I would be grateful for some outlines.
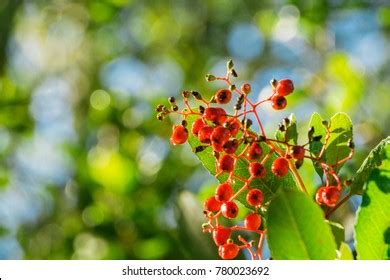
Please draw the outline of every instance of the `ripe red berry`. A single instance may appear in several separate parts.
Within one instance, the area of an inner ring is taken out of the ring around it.
[[[172,131],[173,129],[172,134],[170,140],[170,141],[173,145],[177,145],[182,144],[186,142],[188,138],[188,130],[182,125],[175,125],[177,126],[173,126]]]
[[[192,131],[193,135],[198,136],[198,134],[201,128],[202,128],[207,125],[206,124],[203,120],[203,119],[200,118],[198,119],[194,122],[193,121],[192,127]]]
[[[232,201],[228,201],[223,203],[222,202],[221,208],[221,212],[223,216],[227,218],[232,219],[236,217],[237,217],[239,211],[238,207],[236,203]]]
[[[230,132],[231,136],[234,137],[236,136],[241,126],[241,125],[237,118],[233,117],[231,117],[227,119],[224,125]]]
[[[199,130],[198,135],[199,141],[203,143],[210,143],[210,141],[211,135],[214,129],[213,127],[209,126],[206,125]]]
[[[245,218],[244,222],[244,226],[248,229],[253,230],[258,230],[261,224],[261,216],[256,213],[251,213]]]
[[[340,196],[340,189],[335,186],[329,186],[323,191],[322,196],[323,203],[330,207],[334,207],[336,204]]]
[[[247,194],[246,199],[249,205],[256,207],[260,207],[263,202],[264,198],[264,196],[261,190],[257,189],[251,189]]]
[[[215,127],[212,134],[211,135],[211,142],[222,146],[228,141],[230,137],[230,133],[228,129],[222,126],[217,126],[219,127]]]
[[[276,158],[272,165],[271,170],[276,176],[283,177],[288,173],[289,169],[289,164],[287,159],[283,157]]]
[[[225,260],[228,260],[236,258],[238,254],[240,249],[238,245],[234,243],[229,243],[219,246],[219,248],[218,252],[220,257]]]
[[[230,90],[228,89],[221,89],[217,91],[215,95],[215,101],[219,104],[225,104],[229,103],[232,97],[232,94]]]
[[[224,154],[218,161],[218,170],[220,171],[224,171],[228,173],[232,172],[234,169],[235,161],[233,157],[227,154]]]
[[[213,232],[213,238],[216,245],[219,246],[226,244],[227,240],[230,238],[231,230],[232,229],[221,226],[218,226]]]
[[[252,160],[251,161],[260,159],[263,153],[263,149],[261,147],[258,143],[254,142],[255,143],[252,143],[248,149],[246,156],[247,156],[248,160]]]
[[[220,108],[213,108],[209,107],[207,108],[206,108],[203,115],[206,120],[211,121],[218,124],[222,124],[226,121],[227,117],[227,115],[224,109]]]
[[[234,154],[236,151],[238,147],[238,143],[237,139],[232,139],[234,140],[230,140],[226,142],[223,146],[223,151],[228,154]]]
[[[214,196],[211,197],[205,200],[204,205],[204,209],[207,211],[216,212],[220,210],[221,206],[221,202],[217,201]]]
[[[215,197],[217,201],[223,202],[228,201],[231,197],[233,193],[233,190],[230,184],[226,182],[221,184],[216,188]]]
[[[303,159],[305,155],[305,150],[303,146],[294,146],[291,151],[290,154],[294,159],[299,160]]]
[[[266,174],[266,170],[264,166],[260,163],[256,162],[253,162],[249,164],[249,171],[251,176],[255,178],[264,178]]]
[[[284,79],[277,82],[276,90],[277,94],[281,96],[285,96],[288,95],[294,91],[294,86],[292,81],[288,79]]]
[[[326,189],[326,188],[327,187],[323,186],[319,188],[316,193],[316,201],[319,205],[323,205],[324,204],[323,200],[322,196],[323,198],[323,194]]]
[[[287,101],[285,97],[280,95],[274,95],[271,99],[271,103],[272,107],[276,110],[280,110],[284,109],[287,105]]]

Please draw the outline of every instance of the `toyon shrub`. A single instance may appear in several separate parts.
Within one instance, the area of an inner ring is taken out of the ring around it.
[[[247,250],[252,259],[263,259],[262,250],[266,236],[273,259],[353,259],[353,255],[345,240],[343,225],[328,220],[335,211],[352,196],[364,194],[362,207],[359,212],[355,235],[356,239],[357,258],[366,259],[389,259],[388,241],[390,237],[390,172],[390,164],[388,160],[390,152],[389,137],[382,141],[370,154],[356,173],[354,178],[342,179],[339,173],[341,168],[354,154],[354,146],[351,119],[344,113],[338,113],[329,120],[323,120],[317,112],[312,115],[309,125],[306,142],[298,143],[297,123],[294,115],[284,118],[280,123],[274,135],[266,134],[263,125],[263,117],[259,109],[268,102],[274,110],[282,110],[287,107],[289,95],[294,94],[294,83],[289,79],[271,80],[271,90],[267,98],[254,102],[247,97],[251,94],[251,86],[248,82],[238,86],[231,80],[238,76],[231,59],[227,64],[227,74],[222,77],[206,74],[206,81],[219,81],[222,85],[208,101],[198,91],[183,91],[182,95],[184,108],[180,109],[174,97],[169,98],[169,106],[157,105],[157,119],[162,120],[171,114],[179,114],[182,118],[181,123],[173,125],[170,141],[173,145],[180,145],[188,142],[208,171],[221,182],[215,189],[215,193],[204,201],[204,213],[206,221],[203,225],[203,232],[210,234],[218,248],[218,254],[223,259],[235,259],[242,250]],[[312,163],[322,182],[313,196],[309,195],[299,170],[305,160]],[[370,196],[371,205],[364,205],[364,199]],[[243,220],[237,218],[242,210],[246,213]],[[190,107],[190,99],[194,99],[198,105]],[[368,233],[374,227],[376,228],[375,237]],[[374,237],[378,240],[373,249],[371,243]],[[380,177],[375,178],[375,173],[382,172]],[[376,211],[381,211],[381,218],[377,217]]]

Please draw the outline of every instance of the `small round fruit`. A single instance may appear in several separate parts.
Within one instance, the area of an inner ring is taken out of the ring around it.
[[[233,193],[233,190],[230,184],[226,182],[221,184],[216,188],[215,196],[216,200],[222,202],[228,201],[231,197]]]
[[[241,85],[241,91],[245,94],[249,94],[251,91],[251,85],[249,83],[245,83]]]
[[[289,169],[289,164],[287,159],[283,157],[276,158],[272,165],[271,170],[276,176],[280,177],[284,177],[288,173]]]
[[[200,142],[205,143],[210,143],[211,141],[210,139],[214,128],[210,126],[205,125],[207,126],[202,127],[199,131],[198,136]]]
[[[252,161],[260,159],[263,154],[263,150],[259,144],[255,142],[253,143],[252,143],[248,149],[246,156],[247,156],[248,160]]]
[[[323,200],[322,196],[323,198],[323,194],[326,189],[326,188],[327,187],[323,186],[319,188],[316,193],[316,198],[315,196],[316,201],[319,205],[323,205],[324,204]]]
[[[234,158],[231,156],[227,154],[224,154],[218,161],[218,169],[219,171],[223,171],[229,173],[233,171],[234,170],[235,162]]]
[[[215,212],[219,211],[221,207],[221,202],[217,201],[214,196],[211,197],[205,200],[204,204],[204,208],[206,211]]]
[[[225,260],[230,260],[236,258],[238,254],[240,249],[238,245],[234,243],[229,243],[219,246],[219,248],[218,252],[220,257]]]
[[[218,226],[213,232],[213,238],[216,245],[219,246],[226,244],[228,239],[230,238],[231,230],[232,229],[221,226]]]
[[[291,151],[290,154],[294,159],[298,160],[302,160],[304,158],[305,154],[305,150],[303,146],[294,146]]]
[[[264,196],[261,190],[257,189],[251,189],[247,194],[246,199],[249,205],[256,207],[258,207],[262,205],[264,198]]]
[[[186,142],[188,138],[188,130],[182,125],[175,125],[177,126],[173,126],[172,131],[173,129],[172,134],[170,140],[170,141],[173,145],[177,145],[182,144]]]
[[[261,216],[256,213],[251,213],[245,218],[244,223],[245,228],[249,229],[250,230],[258,230],[261,225]]]
[[[237,118],[233,117],[231,117],[227,119],[224,125],[230,132],[231,136],[234,137],[236,136],[241,126],[241,125]]]
[[[334,186],[328,186],[330,187],[326,187],[322,194],[322,199],[324,204],[330,207],[334,207],[340,197],[340,191],[338,187]]]
[[[234,154],[236,151],[238,147],[238,140],[236,139],[232,139],[234,140],[230,140],[226,142],[223,146],[223,151],[228,154]]]
[[[230,137],[230,133],[228,129],[222,126],[219,126],[215,127],[211,135],[211,142],[222,146],[228,141]]]
[[[232,97],[232,94],[230,90],[228,89],[221,89],[217,91],[215,95],[215,101],[219,104],[226,104],[230,102]]]
[[[227,118],[227,115],[224,109],[220,108],[215,108],[210,107],[206,108],[203,115],[206,120],[219,124],[221,124],[225,122]]]
[[[256,162],[253,162],[249,164],[249,172],[252,177],[257,178],[264,178],[266,174],[266,170],[264,166],[260,163]]]
[[[283,96],[278,95],[274,95],[271,99],[271,103],[272,107],[276,110],[280,110],[284,109],[287,105],[287,101],[285,97]]]
[[[229,201],[222,203],[221,208],[221,212],[223,216],[229,219],[232,219],[237,217],[239,211],[238,207],[236,203],[232,201]]]
[[[276,90],[277,94],[281,96],[285,96],[288,95],[294,91],[294,86],[292,81],[288,79],[284,79],[277,82]]]
[[[207,125],[206,124],[203,120],[203,119],[200,118],[198,119],[192,124],[192,128],[191,130],[193,134],[193,135],[198,136],[198,134],[201,128],[202,128]]]

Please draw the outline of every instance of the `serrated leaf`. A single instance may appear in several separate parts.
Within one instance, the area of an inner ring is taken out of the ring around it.
[[[341,248],[340,247],[345,238],[345,231],[344,227],[340,224],[335,222],[326,220],[326,221],[329,225],[333,234],[337,247],[337,248]]]
[[[357,254],[357,258],[363,260],[377,260],[390,259],[390,146],[388,145],[383,148],[385,156],[379,168],[374,169],[368,179],[368,182],[364,191],[363,196],[362,203],[358,211],[357,223],[355,227],[355,238]]]
[[[282,187],[286,189],[292,189],[297,188],[295,181],[290,173],[281,178],[276,176],[270,171],[272,163],[276,157],[276,155],[271,155],[265,166],[267,173],[266,177],[262,179],[256,179],[252,181],[251,186],[252,188],[256,188],[262,190],[264,197],[264,203],[268,203],[272,199],[279,188]],[[213,154],[210,146],[201,152],[196,153],[196,155],[211,175],[215,176],[216,172],[216,160]],[[248,161],[240,157],[236,164],[234,175],[244,178],[249,178]],[[193,149],[202,144],[197,138],[190,133],[188,141],[190,145]],[[246,193],[241,193],[236,199],[248,208],[252,209],[253,207],[246,202]],[[242,187],[244,183],[236,179],[233,188],[235,192]],[[228,174],[221,174],[217,179],[221,182],[225,182],[228,178]],[[192,116],[187,118],[188,125],[189,129],[196,118]],[[263,143],[259,143],[263,149],[265,155],[269,152],[269,147]],[[235,153],[239,154],[242,150],[242,148]]]
[[[271,255],[274,259],[285,260],[289,259],[296,260],[314,260],[336,259],[336,245],[329,225],[325,222],[323,212],[320,207],[311,200],[308,196],[301,192],[286,190],[280,190],[277,195],[270,204],[268,212],[268,243],[271,251]]]
[[[341,260],[354,260],[354,258],[350,248],[347,243],[342,242],[340,246],[338,252],[339,250],[339,255],[338,259]]]
[[[336,113],[331,119],[329,123],[330,137],[326,144],[325,151],[322,158],[327,164],[332,165],[345,158],[349,155],[350,151],[348,141],[352,139],[352,122],[348,115],[344,113]],[[323,120],[318,113],[314,113],[310,121],[309,126],[314,128],[314,133],[313,137],[320,136],[322,138],[318,141],[313,141],[309,146],[310,151],[313,156],[318,156],[325,142],[326,132],[325,126],[322,124]],[[322,168],[314,161],[312,161],[317,172],[322,179],[323,173]],[[343,164],[339,164],[335,169],[337,173]]]
[[[390,145],[390,137],[387,137],[380,142],[369,154],[363,162],[352,181],[350,188],[352,194],[362,194],[364,185],[372,171],[377,167],[381,165],[382,161],[386,157],[385,148]]]
[[[286,142],[290,144],[295,145],[297,144],[298,135],[297,130],[296,115],[292,114],[287,118],[288,122],[283,121],[282,123],[285,129],[286,130],[282,131],[278,129],[275,134],[275,138],[280,141]],[[282,148],[285,148],[285,145],[281,145]]]

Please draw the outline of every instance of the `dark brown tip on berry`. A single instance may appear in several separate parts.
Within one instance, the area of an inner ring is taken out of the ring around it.
[[[190,94],[189,91],[185,90],[181,92],[183,93],[182,94],[183,98],[189,98]]]
[[[322,120],[322,124],[326,127],[328,127],[329,124],[328,121],[324,120],[323,122]]]
[[[160,113],[160,114],[157,115],[157,120],[162,121],[164,119],[164,115]]]
[[[296,168],[298,169],[303,165],[304,159],[299,159],[301,160],[297,160],[295,163]]]
[[[270,80],[270,83],[273,88],[275,88],[277,85],[278,81],[277,80],[273,78],[273,79]]]
[[[355,145],[352,139],[349,139],[348,142],[348,146],[350,149],[354,149],[355,147]]]
[[[257,142],[264,142],[266,139],[266,137],[261,135],[259,137],[258,135]]]
[[[186,127],[188,123],[187,122],[186,120],[182,120],[181,125],[182,123],[182,126]]]
[[[205,109],[203,106],[199,106],[199,111],[202,115],[204,113]]]
[[[318,135],[318,136],[313,137],[313,141],[320,141],[322,137],[322,135]]]
[[[279,129],[282,133],[283,132],[286,130],[285,125],[281,124],[279,124]]]
[[[175,103],[176,101],[174,97],[169,97],[168,99],[169,103]]]
[[[160,104],[158,104],[156,108],[156,112],[162,112],[164,107],[164,105]]]
[[[288,118],[284,118],[284,122],[286,126],[289,126],[290,124],[290,119]]]
[[[313,126],[312,125],[308,132],[308,136],[309,140],[311,140],[313,136],[315,130]]]
[[[192,96],[196,99],[199,100],[203,99],[202,98],[201,94],[199,92],[195,91],[191,91]]]
[[[211,81],[217,80],[216,79],[216,77],[215,76],[211,74],[207,74],[205,77],[206,80],[210,82]]]
[[[237,87],[233,84],[229,86],[229,90],[231,91],[234,91],[236,88]]]
[[[236,71],[234,70],[236,69],[232,69],[231,72],[232,76],[234,77],[238,77],[238,75]]]
[[[176,104],[172,106],[171,109],[173,111],[178,111],[179,108]]]
[[[227,69],[229,70],[233,69],[234,65],[233,61],[230,59],[227,63]]]
[[[244,126],[244,127],[248,129],[253,123],[254,122],[250,119],[244,119],[242,122],[242,123]]]

